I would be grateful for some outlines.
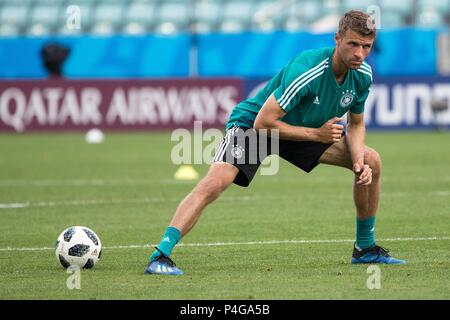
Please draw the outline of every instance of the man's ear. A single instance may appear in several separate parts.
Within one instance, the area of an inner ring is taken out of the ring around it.
[[[339,32],[335,32],[334,36],[335,44],[337,45],[341,38]]]

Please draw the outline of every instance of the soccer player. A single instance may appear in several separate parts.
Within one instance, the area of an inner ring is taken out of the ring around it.
[[[179,205],[160,243],[155,249],[145,270],[145,274],[170,274],[175,275],[184,273],[171,261],[170,255],[177,242],[193,228],[205,207],[216,199],[232,183],[245,187],[249,185],[263,159],[258,158],[256,162],[247,161],[259,148],[253,148],[240,137],[250,132],[267,132],[266,139],[272,139],[271,129],[277,131],[279,139],[278,155],[308,173],[320,163],[351,169],[355,176],[353,187],[353,196],[356,209],[356,235],[351,264],[370,263],[401,264],[406,263],[389,255],[388,250],[376,244],[374,234],[375,218],[379,202],[381,163],[379,154],[365,144],[364,103],[369,93],[372,80],[371,67],[364,61],[371,51],[376,35],[376,29],[371,17],[364,12],[353,10],[348,12],[340,19],[338,32],[334,34],[335,46],[304,51],[288,63],[257,95],[238,104],[233,110],[226,126],[226,132],[208,172],[192,191]],[[347,112],[347,130],[339,122]]]

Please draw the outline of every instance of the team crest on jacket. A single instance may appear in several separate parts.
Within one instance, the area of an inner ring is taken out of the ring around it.
[[[342,92],[343,95],[340,100],[340,106],[344,108],[348,107],[353,101],[354,97],[354,91],[352,90],[347,90],[344,92]]]
[[[239,159],[243,156],[244,147],[243,149],[241,146],[235,145],[231,150],[231,154],[234,158]]]

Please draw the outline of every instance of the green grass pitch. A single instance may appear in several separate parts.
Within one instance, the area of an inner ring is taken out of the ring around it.
[[[143,272],[152,249],[149,245],[158,243],[179,201],[191,190],[195,183],[175,181],[173,177],[177,167],[169,160],[173,143],[168,133],[107,133],[105,143],[98,145],[86,145],[82,133],[0,135],[0,299],[450,299],[450,134],[434,132],[384,133],[368,131],[367,144],[378,150],[383,160],[382,193],[376,228],[377,243],[388,248],[394,256],[407,260],[408,264],[401,266],[381,266],[381,288],[370,290],[367,286],[367,265],[351,265],[352,240],[355,236],[355,216],[352,198],[352,173],[344,169],[322,165],[308,175],[280,159],[279,174],[272,176],[257,175],[250,188],[231,186],[218,201],[207,208],[196,226],[174,251],[172,256],[185,275],[176,277],[144,276]],[[82,270],[79,290],[69,290],[65,284],[69,276],[56,259],[53,247],[59,233],[70,225],[84,225],[93,229],[100,237],[104,247],[102,259],[92,270]],[[208,165],[195,165],[201,176],[206,172]]]

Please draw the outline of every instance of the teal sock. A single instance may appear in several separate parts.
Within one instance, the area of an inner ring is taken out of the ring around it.
[[[375,216],[374,216],[361,220],[358,217],[356,220],[356,244],[359,248],[364,249],[371,247],[376,244],[375,243],[374,231],[375,219],[376,221]]]
[[[181,235],[180,231],[176,228],[172,227],[168,227],[165,232],[159,245],[157,246],[159,250],[161,250],[166,256],[170,256],[171,252],[180,239]],[[152,261],[161,254],[158,250],[155,250],[151,256],[150,259]]]

